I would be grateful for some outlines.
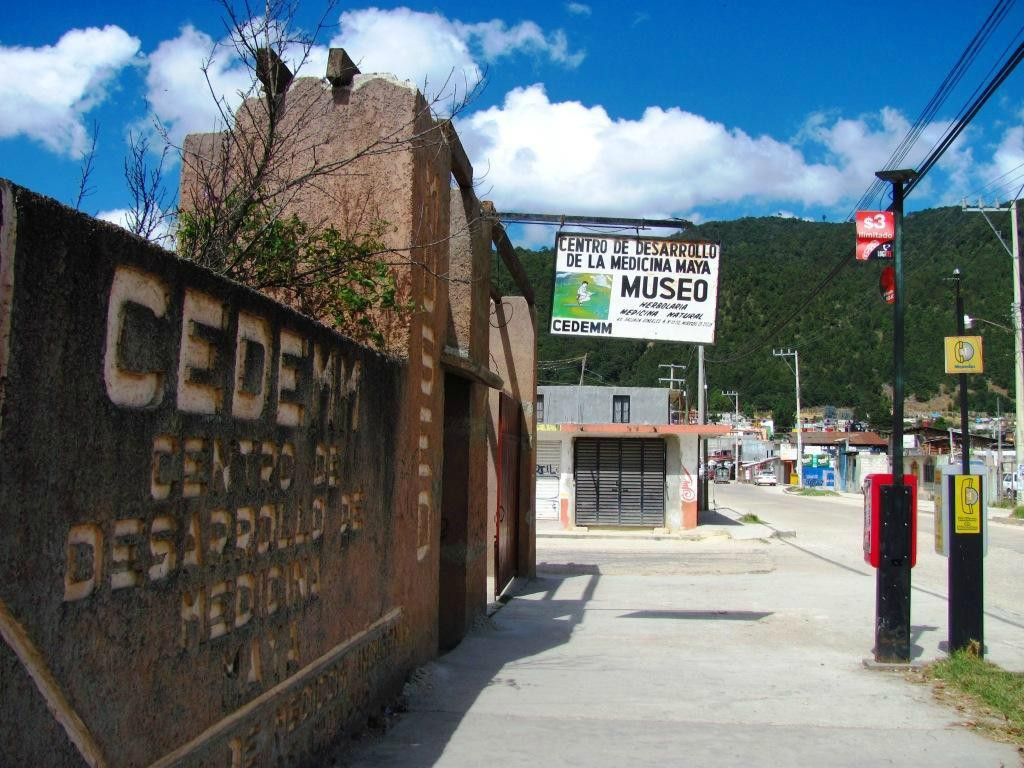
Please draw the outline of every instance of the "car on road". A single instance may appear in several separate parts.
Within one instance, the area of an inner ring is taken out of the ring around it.
[[[1013,473],[1004,473],[1002,476],[1002,486],[1004,493],[1011,492],[1015,493],[1024,490],[1024,481],[1015,474]]]
[[[769,485],[773,486],[777,485],[777,477],[775,473],[770,471],[762,471],[755,474],[753,481],[755,485]]]

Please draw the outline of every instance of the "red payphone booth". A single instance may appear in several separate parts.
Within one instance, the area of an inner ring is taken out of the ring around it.
[[[881,558],[881,527],[882,487],[893,485],[894,474],[870,474],[864,478],[864,538],[863,545],[865,562],[878,569]],[[911,496],[911,506],[909,524],[909,537],[910,567],[916,565],[917,537],[917,477],[910,474],[904,474],[904,485],[910,488]]]

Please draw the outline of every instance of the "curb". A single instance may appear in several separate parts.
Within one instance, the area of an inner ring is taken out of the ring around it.
[[[578,532],[568,531],[536,532],[536,538],[561,539],[634,541],[701,541],[722,536],[732,540],[751,540],[777,538],[787,538],[795,536],[795,531],[780,531],[764,524],[742,524],[738,526],[724,526],[699,528],[692,531],[677,533],[618,533],[604,531],[598,532]],[[741,530],[748,529],[761,528],[765,530],[764,534],[736,536],[731,529],[735,527]]]

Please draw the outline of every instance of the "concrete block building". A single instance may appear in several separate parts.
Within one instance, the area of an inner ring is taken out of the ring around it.
[[[728,427],[669,423],[669,389],[636,387],[538,386],[537,391],[536,507],[538,520],[557,520],[564,529],[600,526],[678,530],[697,526],[699,478],[699,439],[728,433]]]

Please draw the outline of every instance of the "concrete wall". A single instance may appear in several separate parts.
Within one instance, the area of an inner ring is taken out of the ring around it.
[[[421,373],[367,350],[280,305],[134,238],[7,183],[2,183],[0,341],[0,628],[0,736],[5,764],[26,765],[209,765],[239,754],[271,764],[292,765],[366,717],[366,712],[399,690],[408,671],[436,650],[438,597],[437,539],[423,540],[416,507],[407,503],[410,468],[401,458],[418,424],[396,405]],[[412,461],[442,465],[440,440]]]
[[[535,316],[523,300],[505,300],[494,336],[489,331],[490,235],[471,190],[452,192],[449,148],[416,89],[386,76],[360,76],[351,87],[331,88],[316,80],[297,80],[283,97],[291,109],[314,117],[304,147],[316,146],[321,160],[358,157],[289,202],[289,211],[350,233],[384,217],[401,292],[418,308],[411,317],[379,316],[390,354],[380,355],[267,298],[22,189],[3,183],[0,229],[0,564],[0,742],[11,765],[298,765],[398,691],[410,670],[459,640],[486,606],[486,572],[493,512],[488,486],[489,387],[498,385],[488,363],[493,355],[523,417],[518,572],[533,573],[533,431]],[[190,163],[208,162],[215,136],[189,137]],[[359,149],[383,135],[399,143],[388,153],[358,156]],[[182,204],[197,192],[198,166],[183,169]]]
[[[487,484],[489,451],[487,442],[489,385],[473,373],[489,368],[490,223],[480,216],[480,204],[471,190],[451,189],[450,251],[448,320],[442,365],[445,369],[444,382],[445,445],[441,519],[441,591],[439,595],[439,648],[452,648],[469,630],[475,618],[487,610],[488,518]]]
[[[544,423],[558,424],[566,423],[603,424],[613,422],[613,396],[624,395],[630,398],[630,424],[668,424],[668,389],[659,388],[595,386],[538,386],[537,393],[544,396]]]
[[[536,311],[521,297],[503,297],[497,305],[492,302],[490,341],[490,354],[493,371],[505,382],[502,391],[521,404],[521,424],[518,529],[518,576],[535,577],[536,565],[535,489],[536,427],[534,408],[536,392]],[[488,518],[488,541],[495,542],[498,498],[498,482],[497,473],[498,455],[499,393],[492,389],[488,403],[489,415],[487,441],[490,456],[487,498],[490,514]],[[488,568],[489,575],[494,575],[493,549]]]
[[[440,635],[423,634],[421,658],[457,643],[486,606],[486,483],[488,455],[485,444],[487,385],[479,374],[487,371],[491,231],[472,188],[452,189],[453,155],[459,139],[434,120],[426,102],[415,86],[388,75],[357,74],[350,85],[327,86],[320,78],[297,78],[281,98],[281,135],[288,137],[282,152],[294,151],[285,169],[293,176],[317,167],[333,169],[282,198],[286,213],[356,236],[380,220],[387,223],[384,239],[402,300],[417,307],[411,317],[378,311],[374,322],[384,335],[388,352],[407,361],[406,389],[396,401],[402,423],[410,428],[400,431],[397,473],[403,480],[396,504],[415,511],[420,573],[411,576],[423,584],[441,584],[434,600],[417,605],[418,623],[430,627],[436,617]],[[219,134],[188,137],[181,195],[184,205],[202,193],[201,184],[218,160]],[[237,112],[240,127],[259,122],[260,102],[250,100]],[[444,463],[438,459],[442,443],[451,447]]]

